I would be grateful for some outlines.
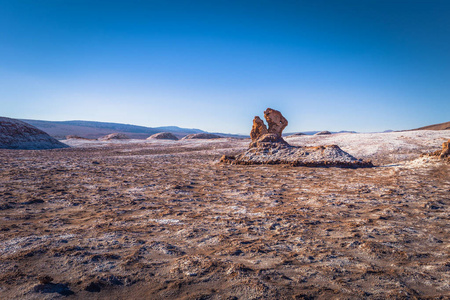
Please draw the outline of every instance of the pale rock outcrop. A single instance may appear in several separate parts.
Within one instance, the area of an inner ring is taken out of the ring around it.
[[[66,140],[94,140],[92,139],[81,137],[77,135],[68,135],[64,138],[66,138]]]
[[[178,140],[178,136],[177,138],[173,133],[167,132],[162,132],[154,134],[147,138],[147,140],[157,139],[166,140]]]
[[[130,137],[123,133],[114,133],[107,135],[100,138],[98,139],[103,141],[116,140],[121,140],[130,139]]]
[[[295,133],[289,136],[289,137],[293,137],[304,136],[307,134],[300,132],[299,133]]]
[[[67,148],[69,146],[60,142],[46,133],[27,123],[14,119],[4,117],[0,117],[0,149],[18,149],[37,150],[44,149]]]
[[[329,135],[332,133],[328,131],[321,131],[314,134],[315,135]]]
[[[213,134],[207,133],[200,133],[196,134],[190,134],[182,138],[182,140],[197,139],[215,139],[222,138],[221,136]]]

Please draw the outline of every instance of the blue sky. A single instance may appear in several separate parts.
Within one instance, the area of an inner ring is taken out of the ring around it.
[[[285,131],[330,130],[381,131],[388,129],[406,129],[450,121],[450,1],[378,0],[306,1],[143,1],[0,0],[0,115],[6,117],[52,120],[87,120],[117,122],[149,126],[173,125],[210,131],[248,134],[254,115],[261,115],[266,107],[280,110],[290,122]]]

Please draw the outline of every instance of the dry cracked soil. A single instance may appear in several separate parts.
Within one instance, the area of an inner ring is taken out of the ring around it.
[[[448,299],[450,295],[449,197],[450,188],[449,165],[432,159],[418,158],[422,150],[437,150],[441,144],[414,150],[404,147],[411,160],[395,161],[392,151],[401,154],[399,149],[370,152],[364,158],[372,158],[378,167],[359,169],[291,167],[282,165],[229,165],[217,163],[221,156],[243,150],[248,142],[229,139],[211,141],[80,143],[69,149],[32,151],[0,150],[0,299],[350,299]],[[302,137],[292,142],[317,145],[320,137]],[[413,137],[396,135],[392,140],[418,141]],[[428,138],[436,141],[447,138],[448,131]]]

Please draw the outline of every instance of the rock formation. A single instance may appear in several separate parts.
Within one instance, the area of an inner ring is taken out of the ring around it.
[[[221,138],[223,137],[214,134],[206,133],[200,133],[196,134],[190,134],[182,138],[182,140],[197,139],[214,139]]]
[[[440,156],[439,154],[439,158],[443,159],[445,158],[449,158],[450,156],[450,140],[447,140],[449,141],[443,143],[442,146],[442,150]]]
[[[282,132],[288,124],[288,122],[282,115],[279,111],[271,109],[272,108],[267,108],[264,112],[264,116],[268,124],[268,131],[281,137],[282,136]]]
[[[168,140],[178,140],[178,138],[173,134],[169,132],[162,132],[154,134],[147,138],[147,140],[157,139]]]
[[[252,141],[250,144],[250,148],[259,147],[269,147],[288,146],[287,142],[282,138],[282,132],[288,124],[288,122],[282,115],[279,111],[267,108],[264,115],[269,127],[267,128],[263,121],[257,116],[254,117],[252,129],[250,134]]]
[[[450,162],[450,138],[448,141],[443,143],[442,146],[442,150],[438,150],[430,154],[423,154],[426,156],[430,156],[439,157],[439,158],[447,161]]]
[[[252,129],[250,135],[252,141],[255,141],[261,136],[268,133],[268,130],[266,126],[262,120],[257,116],[255,116],[253,120],[253,124]]]
[[[60,142],[46,133],[27,123],[14,119],[4,117],[0,117],[0,149],[20,149],[37,150],[44,149],[65,148],[69,146]]]
[[[442,159],[448,162],[450,162],[450,140],[447,140],[449,141],[443,143],[442,146],[442,150],[438,150],[433,152],[434,153],[425,153],[421,155],[423,156],[428,156],[437,157],[440,159]]]
[[[107,135],[103,137],[102,137],[98,139],[104,141],[115,140],[119,140],[130,139],[130,137],[125,134],[121,133],[114,133]]]
[[[369,167],[373,166],[371,162],[363,161],[352,156],[341,149],[336,145],[332,145],[316,147],[298,147],[289,145],[282,137],[282,132],[289,122],[277,111],[269,108],[264,112],[264,116],[269,126],[268,129],[260,117],[255,117],[250,135],[252,140],[247,151],[233,156],[223,155],[220,161],[224,163],[249,165],[252,164],[286,164],[294,166],[316,166],[327,167],[331,166],[356,168],[357,167]]]
[[[447,158],[450,156],[450,138],[448,141],[443,143],[442,148],[442,149],[441,153],[439,157],[442,159]]]

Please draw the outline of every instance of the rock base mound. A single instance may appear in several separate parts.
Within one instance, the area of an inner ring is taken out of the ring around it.
[[[4,117],[0,117],[0,149],[14,149],[37,150],[45,149],[66,148],[69,146],[60,142],[46,133],[27,123],[14,119]]]
[[[98,139],[102,141],[117,140],[121,140],[130,139],[130,137],[125,134],[121,133],[114,133],[107,135],[100,138]]]
[[[157,133],[147,138],[147,140],[157,139],[166,140],[178,140],[178,136],[177,138],[173,133],[167,132],[159,132],[161,133]]]
[[[341,149],[336,145],[326,145],[328,146],[308,147],[282,146],[272,147],[267,147],[251,148],[246,151],[235,156],[222,156],[220,161],[224,163],[245,165],[264,164],[285,164],[293,166],[326,167],[336,167],[357,168],[374,167],[371,162],[361,160],[354,157]]]
[[[215,139],[222,138],[221,136],[213,134],[207,133],[200,133],[196,134],[190,134],[182,138],[182,140],[197,139]]]
[[[265,148],[267,147],[271,148],[281,146],[289,146],[289,145],[280,135],[272,133],[262,134],[261,136],[250,143],[249,148]]]

